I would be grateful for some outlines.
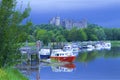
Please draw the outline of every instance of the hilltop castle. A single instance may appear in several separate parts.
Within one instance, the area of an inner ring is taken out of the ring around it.
[[[87,26],[87,20],[84,19],[80,21],[75,21],[67,19],[61,20],[60,17],[53,17],[50,21],[49,23],[56,26],[62,26],[66,28],[67,29],[72,29],[74,27],[79,28],[77,29],[82,28],[86,28]]]

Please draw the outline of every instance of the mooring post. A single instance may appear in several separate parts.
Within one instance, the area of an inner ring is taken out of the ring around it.
[[[39,60],[37,61],[40,61],[40,56],[39,52],[41,47],[41,41],[39,39],[36,43],[37,51],[37,55]]]

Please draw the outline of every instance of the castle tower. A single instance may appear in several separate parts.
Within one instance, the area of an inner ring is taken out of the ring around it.
[[[54,17],[50,20],[50,24],[56,25],[55,24],[55,17]]]
[[[58,26],[60,25],[60,17],[56,17],[55,20],[55,25]]]

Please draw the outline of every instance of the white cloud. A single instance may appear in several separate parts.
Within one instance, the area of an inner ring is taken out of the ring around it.
[[[56,9],[63,10],[71,10],[75,9],[73,10],[78,9],[92,9],[106,7],[112,5],[120,4],[120,0],[23,0],[23,1],[25,4],[30,1],[30,6],[31,4],[32,9],[36,9],[37,11],[37,9],[42,10],[58,10]]]

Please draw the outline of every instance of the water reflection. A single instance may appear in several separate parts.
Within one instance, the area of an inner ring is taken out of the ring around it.
[[[98,58],[102,58],[100,57],[105,58],[115,58],[120,57],[120,48],[118,47],[114,47],[110,50],[103,50],[97,51],[99,50],[88,51],[80,52],[76,60],[76,61],[83,62],[89,62],[94,60]]]
[[[74,66],[76,65],[72,63],[69,63],[65,64],[61,66],[51,66],[53,72],[73,72],[76,66]]]
[[[80,52],[77,56],[76,61],[74,63],[60,62],[56,62],[56,61],[49,63],[51,62],[41,62],[38,64],[27,64],[23,65],[20,67],[19,68],[29,79],[30,80],[100,80],[98,79],[105,80],[120,80],[120,75],[119,77],[120,71],[120,62],[119,64],[120,58],[120,48],[111,48],[111,50],[103,50],[97,51],[99,50],[90,51],[86,51]]]
[[[61,73],[66,72],[64,73],[69,72],[73,72],[74,71],[76,67],[74,63],[64,62],[50,62],[52,63],[46,62],[41,62],[38,64],[35,62],[31,62],[31,64],[21,64],[16,66],[21,72],[23,74],[29,78],[29,80],[40,80],[41,70],[43,70],[47,68],[47,69],[51,69],[48,71],[53,72],[63,72]]]

